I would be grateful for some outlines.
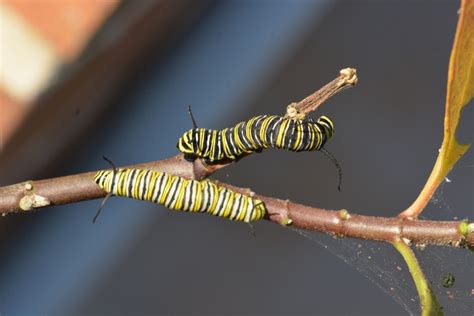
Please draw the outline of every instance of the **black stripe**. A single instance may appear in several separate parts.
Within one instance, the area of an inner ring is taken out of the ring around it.
[[[158,177],[156,187],[158,191],[157,195],[154,201],[152,202],[157,203],[158,203],[159,199],[162,194],[161,185],[162,187],[163,179],[167,176],[163,173]]]
[[[222,131],[220,131],[216,134],[215,139],[216,137],[215,142],[214,152],[212,156],[211,160],[220,160],[223,158],[222,145]]]
[[[237,150],[235,147],[235,142],[234,145],[232,144],[234,140],[231,138],[233,138],[233,134],[234,128],[228,128],[227,130],[226,128],[224,135],[226,139],[227,143],[227,151],[234,157],[227,157],[230,158],[234,158],[239,155],[237,155]]]
[[[193,199],[193,192],[192,187],[194,183],[194,180],[191,180],[191,181],[187,183],[186,189],[186,191],[188,187],[191,186],[189,190],[189,196],[187,202],[187,209],[184,211],[188,211],[190,210],[191,202]],[[186,197],[187,196],[183,197],[186,198]]]
[[[281,122],[278,117],[274,116],[273,118],[272,116],[272,120],[268,126],[268,134],[267,132],[268,138],[268,143],[274,148],[278,148],[277,143],[278,134],[281,127],[282,120]]]
[[[135,177],[138,172],[138,170],[137,169],[133,169],[130,174],[130,176],[128,182],[128,190],[126,196],[134,198],[133,197],[133,189],[136,184],[135,183]]]
[[[312,138],[308,121],[304,120],[302,122],[301,120],[302,133],[301,138],[302,136],[302,140],[299,149],[298,147],[298,151],[301,151],[306,149]]]
[[[242,200],[244,197],[243,195],[239,194],[238,205],[236,213],[236,217],[233,218],[237,218],[241,211],[240,207],[241,209]],[[231,212],[228,217],[231,218],[232,216],[232,212]]]
[[[247,137],[246,132],[247,127],[249,123],[248,124],[248,121],[242,124],[238,125],[238,134],[239,140],[241,144],[240,152],[240,154],[245,151],[253,150],[252,141],[252,140]]]
[[[195,155],[201,156],[201,152],[199,146],[199,129],[195,128],[197,129],[193,129],[192,137],[192,141],[194,152],[197,154]]]
[[[296,141],[295,134],[295,127],[296,125],[295,120],[291,119],[290,120],[288,126],[287,132],[284,138],[284,147],[287,148],[291,148],[292,144]]]
[[[203,190],[208,192],[202,192],[205,194],[207,193],[208,199],[208,201],[207,202],[205,206],[204,204],[204,209],[209,209],[211,205],[212,200],[211,195],[211,186],[208,182],[205,186],[206,188]]]
[[[144,186],[143,192],[141,198],[143,200],[145,200],[147,193],[150,187],[150,176],[151,170],[147,170],[145,173],[144,180],[145,181]]]
[[[254,126],[252,126],[252,134],[256,144],[259,148],[263,147],[265,143],[265,140],[260,138],[260,136],[259,136],[262,125],[266,118],[266,115],[261,115],[263,116],[259,116]]]
[[[174,190],[174,192],[168,192],[172,194],[171,197],[170,202],[169,200],[168,205],[164,205],[169,208],[173,203],[174,199],[175,201],[176,196],[179,191],[179,189],[182,184],[183,178],[179,177],[174,177],[172,178],[176,179],[176,186]],[[174,182],[169,189],[171,190],[174,184]],[[165,202],[166,204],[166,201]]]

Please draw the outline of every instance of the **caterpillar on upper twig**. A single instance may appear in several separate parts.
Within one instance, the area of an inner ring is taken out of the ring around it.
[[[190,107],[189,111],[193,124],[193,129],[188,131],[178,140],[177,147],[181,152],[189,156],[202,158],[211,163],[226,160],[236,160],[244,154],[259,152],[263,149],[270,148],[285,149],[297,152],[318,150],[324,153],[334,164],[339,172],[339,191],[342,180],[342,171],[338,162],[323,146],[334,133],[334,123],[326,116],[321,116],[315,121],[310,117],[303,119],[289,118],[273,115],[260,115],[239,123],[234,127],[217,130],[198,128]]]

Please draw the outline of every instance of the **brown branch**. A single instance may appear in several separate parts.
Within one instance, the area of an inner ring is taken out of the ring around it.
[[[352,68],[346,68],[341,70],[340,71],[340,76],[333,80],[311,95],[302,100],[297,103],[292,103],[287,106],[287,112],[285,117],[303,119],[309,113],[316,110],[321,104],[337,93],[345,89],[357,84],[358,80],[356,69]]]
[[[254,196],[264,201],[268,211],[266,218],[281,225],[292,225],[296,227],[342,236],[390,242],[401,239],[420,245],[430,244],[474,247],[474,224],[465,222],[450,222],[411,220],[397,217],[391,218],[363,216],[351,214],[346,210],[333,211],[310,207],[274,198],[257,195],[247,189],[234,187],[227,184],[221,184],[241,193]],[[29,181],[0,188],[0,213],[5,214],[19,212],[26,212],[51,205],[59,205],[103,197],[106,193],[99,188],[92,179],[96,172],[89,172],[81,174],[37,181]],[[164,172],[190,179],[201,179],[209,176],[217,170],[227,166],[230,162],[224,162],[220,164],[207,165],[198,159],[193,162],[186,161],[182,154],[160,161],[129,166],[129,168],[148,169]],[[355,69],[348,68],[341,71],[341,75],[313,94],[298,103],[289,105],[287,116],[297,117],[301,118],[318,107],[324,101],[345,88],[358,83]]]
[[[412,220],[396,217],[390,218],[356,215],[345,210],[333,211],[310,207],[288,201],[254,194],[248,189],[234,187],[226,184],[222,184],[238,192],[253,196],[264,201],[268,211],[266,219],[281,225],[287,225],[342,236],[389,242],[401,239],[420,245],[432,244],[437,245],[448,245],[456,247],[474,247],[474,223],[416,220]],[[88,172],[81,174],[37,181],[29,181],[0,188],[0,212],[4,214],[19,212],[25,212],[50,205],[58,205],[103,197],[106,193],[97,186],[93,179],[95,172]],[[199,161],[191,162],[184,159],[183,154],[175,156],[164,160],[129,166],[131,168],[150,169],[194,179],[199,179],[211,175],[215,170]],[[31,203],[39,200],[40,204]]]

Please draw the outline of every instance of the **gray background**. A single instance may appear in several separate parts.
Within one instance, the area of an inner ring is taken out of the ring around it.
[[[337,191],[337,175],[332,165],[319,153],[293,153],[271,150],[250,157],[219,172],[213,178],[250,188],[259,193],[330,209],[344,208],[366,215],[394,216],[416,197],[430,172],[441,142],[447,67],[456,24],[458,3],[454,1],[341,1],[221,1],[212,5],[193,27],[159,64],[150,59],[148,69],[94,125],[87,134],[65,153],[54,169],[40,176],[49,177],[104,168],[103,154],[123,165],[165,158],[176,154],[175,141],[191,124],[186,111],[187,104],[192,104],[198,125],[216,129],[228,126],[257,114],[282,114],[288,103],[301,99],[337,76],[339,69],[350,66],[358,69],[360,84],[329,100],[315,115],[327,114],[335,121],[336,133],[327,146],[343,166],[344,178],[342,194]],[[2,219],[2,226],[28,221],[20,230],[3,240],[0,264],[0,311],[1,315],[44,314],[324,314],[406,314],[405,310],[354,268],[293,231],[265,222],[255,224],[256,237],[252,236],[249,226],[212,217],[173,212],[144,202],[117,198],[109,200],[97,224],[90,223],[100,201],[91,201],[44,210],[30,217],[15,215]],[[471,149],[449,176],[452,182],[443,186],[442,202],[428,205],[426,217],[441,219],[472,217],[473,155]],[[459,137],[463,142],[472,142],[473,106],[465,111]],[[398,258],[392,249],[377,244],[379,255],[384,263],[397,262]],[[349,251],[321,236],[321,241],[336,252]],[[402,283],[410,298],[414,288],[409,280]],[[472,274],[458,275],[467,285],[472,284]],[[416,303],[408,301],[407,306],[416,314]],[[440,249],[435,252],[440,256],[450,250]],[[471,314],[464,309],[455,314]]]

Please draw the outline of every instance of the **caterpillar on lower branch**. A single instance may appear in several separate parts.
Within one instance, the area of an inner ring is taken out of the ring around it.
[[[189,212],[203,212],[237,221],[249,222],[262,219],[267,211],[263,201],[249,197],[220,186],[207,180],[201,181],[191,180],[157,171],[137,169],[117,169],[111,170],[101,170],[95,175],[94,180],[100,187],[111,195],[121,196],[148,201],[163,205],[167,208]],[[94,222],[104,204],[103,202],[94,220]]]

